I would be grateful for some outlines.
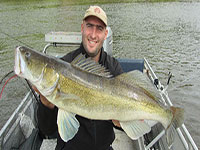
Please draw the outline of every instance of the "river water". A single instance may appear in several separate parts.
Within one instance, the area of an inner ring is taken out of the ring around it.
[[[200,146],[200,96],[200,17],[200,2],[132,2],[129,0],[129,2],[111,3],[104,1],[98,3],[107,13],[109,19],[108,23],[113,32],[114,43],[113,55],[118,58],[146,58],[152,66],[162,83],[166,84],[169,71],[172,72],[173,76],[168,89],[169,95],[174,104],[185,109],[185,124],[199,148]],[[45,47],[44,35],[51,31],[69,31],[80,32],[80,27],[84,11],[88,8],[90,4],[96,4],[97,1],[89,3],[87,0],[83,1],[61,0],[36,1],[36,0],[27,1],[19,0],[0,1],[0,79],[7,73],[13,69],[14,63],[14,50],[17,45],[23,45],[28,46],[40,51]],[[0,129],[16,107],[20,103],[21,99],[28,90],[27,85],[20,78],[15,78],[8,83],[5,88],[0,103]],[[1,84],[0,89],[4,86]]]

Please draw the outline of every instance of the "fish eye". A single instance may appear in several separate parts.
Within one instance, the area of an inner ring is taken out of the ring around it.
[[[30,52],[26,52],[25,55],[26,58],[28,58],[32,55],[31,54]]]

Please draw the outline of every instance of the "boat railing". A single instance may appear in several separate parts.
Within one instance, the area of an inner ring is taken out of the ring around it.
[[[12,114],[11,116],[0,131],[0,149],[11,149],[15,147],[18,147],[20,143],[21,144],[26,140],[22,131],[21,126],[20,124],[23,116],[21,115],[25,115],[30,117],[31,122],[35,125],[37,124],[35,118],[34,114],[30,114],[35,111],[36,102],[33,98],[33,95],[31,91],[29,91],[18,106]],[[19,135],[17,136],[12,136],[14,135]]]
[[[165,88],[158,79],[158,78],[151,67],[146,59],[147,58],[144,58],[145,64],[145,66],[150,73],[148,74],[150,79],[151,79],[152,83],[154,83],[154,85],[156,80],[156,84],[157,85],[155,85],[159,91],[161,95],[162,100],[166,103],[167,103],[168,106],[173,106],[173,105],[168,95],[168,93],[165,89]],[[176,129],[177,132],[180,139],[184,146],[186,150],[195,149],[193,150],[198,150],[198,149],[193,139],[187,129],[185,125],[183,123],[181,127]],[[149,144],[149,146],[147,146],[147,149],[149,149],[153,143],[155,143],[157,139],[159,140],[164,134],[165,133],[164,130],[157,136],[159,137],[156,137],[154,142]]]

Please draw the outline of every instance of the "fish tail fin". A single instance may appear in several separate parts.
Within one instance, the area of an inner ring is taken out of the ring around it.
[[[171,123],[175,129],[176,129],[182,125],[184,121],[184,110],[182,108],[174,107],[173,106],[171,107],[170,108],[173,115],[172,122]]]
[[[181,108],[175,107],[171,106],[173,107],[170,107],[171,113],[172,111],[173,117],[171,123],[168,127],[166,131],[167,141],[169,149],[171,148],[174,140],[174,135],[176,130],[174,130],[178,128],[183,124],[184,120],[184,110]]]

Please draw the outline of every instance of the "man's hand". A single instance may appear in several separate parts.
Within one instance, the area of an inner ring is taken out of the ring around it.
[[[33,90],[34,90],[40,95],[40,99],[43,104],[47,107],[51,109],[53,109],[55,105],[50,102],[46,99],[47,98],[43,96],[35,86],[32,86]]]
[[[120,122],[116,120],[112,120],[113,124],[118,127],[121,127]]]

